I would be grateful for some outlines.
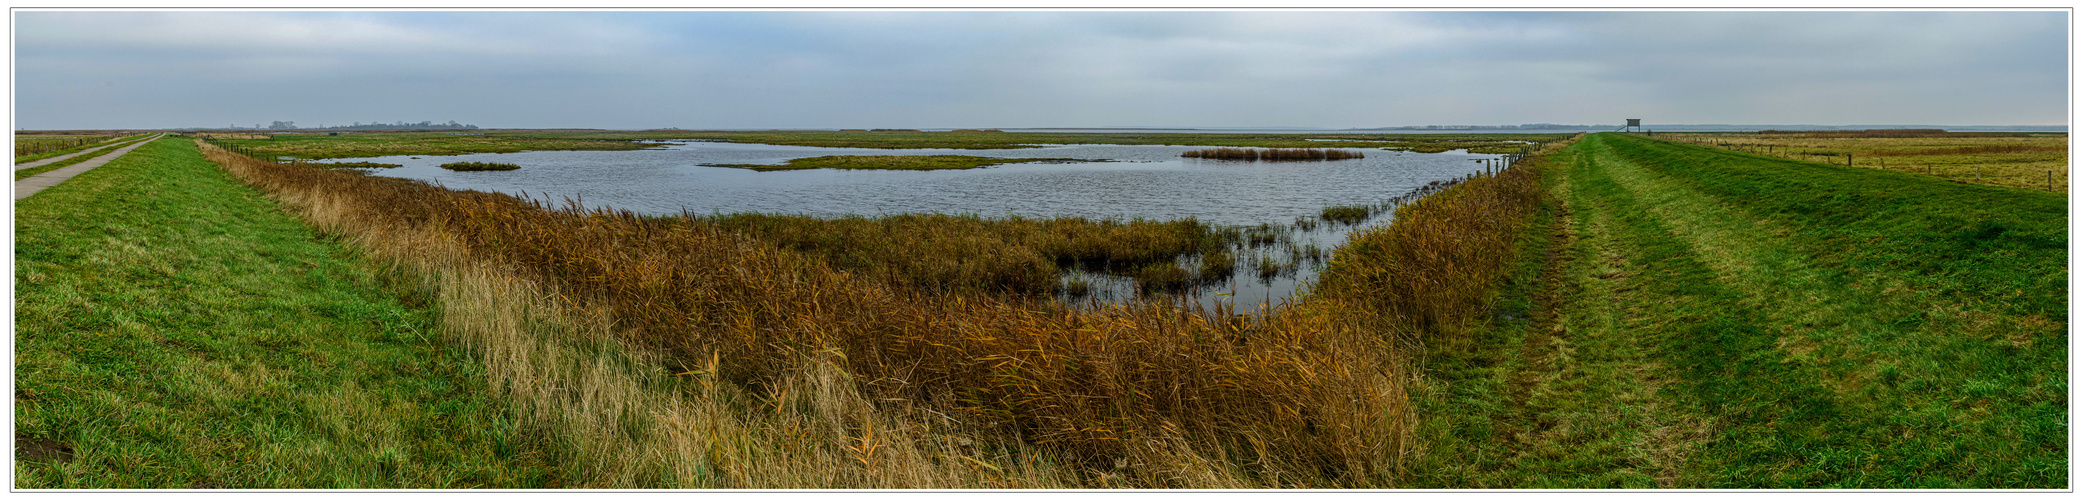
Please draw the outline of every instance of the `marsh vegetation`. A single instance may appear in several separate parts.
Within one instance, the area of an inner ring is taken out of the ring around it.
[[[781,165],[749,164],[705,164],[704,166],[739,168],[760,171],[773,171],[819,169],[858,170],[956,170],[978,168],[1006,164],[1046,161],[1066,161],[1062,159],[1016,158],[992,158],[955,155],[899,156],[848,155],[844,156],[825,156],[791,159]]]
[[[1344,205],[1324,208],[1320,216],[1322,220],[1344,224],[1356,224],[1366,220],[1377,212],[1378,207],[1365,205]]]
[[[950,253],[1028,249],[1027,265],[1054,260],[1134,263],[1208,246],[1205,229],[1191,222],[1144,224],[1066,220],[992,223],[933,217],[825,222],[750,216],[725,219],[641,216],[628,212],[546,205],[497,194],[452,191],[416,183],[269,163],[215,151],[209,154],[245,179],[301,209],[321,227],[357,238],[405,264],[437,276],[479,266],[510,270],[509,278],[615,325],[602,333],[655,357],[658,370],[681,374],[710,396],[680,404],[723,405],[721,418],[750,423],[751,440],[678,459],[692,462],[668,466],[674,484],[736,484],[766,467],[798,467],[800,461],[847,464],[844,469],[792,477],[807,484],[925,486],[938,476],[974,477],[985,470],[1045,473],[1054,481],[1100,486],[1295,485],[1379,485],[1395,476],[1409,424],[1394,344],[1365,302],[1330,294],[1247,317],[1153,301],[1083,308],[996,292],[1037,280],[1012,280],[989,265],[965,273],[959,258],[912,263],[886,255],[889,237],[917,238]],[[773,441],[796,432],[774,426],[808,417],[821,429],[809,443]],[[1005,458],[1044,455],[1054,472]],[[944,233],[963,226],[995,235],[981,239]],[[740,454],[753,449],[790,451],[758,460]],[[661,429],[646,439],[694,438]],[[581,484],[616,484],[602,476]],[[1374,264],[1343,266],[1361,273]]]
[[[403,166],[399,164],[374,162],[341,162],[319,163],[307,163],[306,165],[314,166],[320,168],[359,169],[377,169],[398,168]]]
[[[1070,268],[1134,279],[1143,288],[1178,289],[1192,273],[1175,264],[1183,258],[1207,255],[1225,255],[1240,238],[1240,231],[1204,224],[1192,219],[1165,221],[1095,220],[1077,217],[988,219],[979,217],[924,214],[828,218],[762,214],[736,214],[697,218],[716,226],[818,257],[835,267],[891,285],[933,292],[957,292],[1038,297],[1070,292],[1062,277]],[[1225,268],[1221,274],[1198,273],[1205,281],[1229,279]]]
[[[1182,152],[1181,157],[1228,160],[1251,161],[1325,161],[1364,158],[1363,153],[1327,148],[1214,148]]]
[[[445,169],[453,171],[496,171],[517,170],[521,168],[519,165],[508,163],[484,162],[453,162],[439,165],[439,167]],[[368,162],[356,162],[360,164],[368,164]]]

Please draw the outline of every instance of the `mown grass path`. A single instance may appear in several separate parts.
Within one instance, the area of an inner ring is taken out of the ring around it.
[[[1564,262],[1528,272],[1525,307],[1537,321],[1502,319],[1478,344],[1439,356],[1427,432],[1435,443],[1415,482],[1424,486],[1558,487],[1865,488],[2059,488],[2067,486],[2066,202],[2059,194],[1953,183],[1925,176],[1814,164],[1606,134],[1588,137],[1564,155],[1568,167],[1550,176],[1556,199],[1549,251]]]
[[[434,327],[436,314],[356,254],[278,210],[275,204],[205,160],[189,141],[162,140],[144,143],[132,153],[15,205],[15,488],[348,488],[555,487],[559,482],[538,444],[489,391],[482,369],[462,350],[445,344]]]

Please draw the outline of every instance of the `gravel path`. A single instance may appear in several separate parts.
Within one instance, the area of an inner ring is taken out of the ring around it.
[[[14,188],[14,200],[20,200],[64,181],[79,174],[108,163],[136,149],[165,135],[161,134],[122,148],[111,153],[76,164],[15,181]]]
[[[18,171],[58,162],[78,156],[91,153],[102,150],[122,142],[119,138],[109,144],[78,152],[29,162],[16,165],[14,170]]]

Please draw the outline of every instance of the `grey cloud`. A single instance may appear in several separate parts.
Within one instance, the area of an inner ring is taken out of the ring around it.
[[[1158,125],[1191,126],[1295,125],[1336,127],[1440,123],[1608,122],[1625,113],[1672,122],[2046,124],[2066,121],[2068,23],[2064,12],[681,12],[576,13],[570,12],[24,12],[17,13],[17,126],[24,128],[163,127],[294,120],[302,124],[405,119],[457,120],[497,127],[707,128]]]

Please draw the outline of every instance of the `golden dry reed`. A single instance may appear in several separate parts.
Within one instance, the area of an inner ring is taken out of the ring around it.
[[[1364,154],[1340,149],[1316,148],[1232,148],[1224,147],[1188,151],[1181,154],[1182,157],[1195,158],[1253,161],[1319,161],[1364,158]]]
[[[1388,330],[1355,294],[1327,295],[1251,317],[1148,301],[1078,310],[1049,301],[928,293],[837,270],[822,260],[692,218],[647,218],[626,212],[551,206],[498,194],[454,191],[405,181],[263,162],[202,145],[212,160],[331,231],[353,237],[379,254],[448,281],[512,282],[509,299],[563,313],[488,313],[487,298],[444,300],[442,313],[453,329],[515,331],[544,328],[532,322],[584,325],[621,358],[576,356],[557,362],[509,353],[497,360],[512,395],[557,416],[537,418],[549,428],[579,426],[559,445],[584,484],[621,486],[1038,487],[1378,486],[1392,484],[1413,424]],[[589,345],[585,335],[544,332],[514,343]],[[638,390],[645,387],[700,387],[669,397]],[[674,377],[645,378],[631,367],[662,367]],[[436,283],[444,295],[461,284]]]
[[[1343,297],[1389,318],[1389,323],[1408,327],[1420,334],[1439,331],[1441,326],[1469,319],[1485,308],[1492,284],[1503,278],[1522,227],[1545,195],[1539,181],[1545,159],[1536,157],[1495,175],[1478,175],[1442,192],[1396,207],[1394,224],[1355,233],[1339,250],[1311,290],[1321,295]]]

